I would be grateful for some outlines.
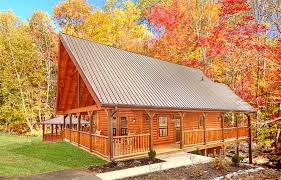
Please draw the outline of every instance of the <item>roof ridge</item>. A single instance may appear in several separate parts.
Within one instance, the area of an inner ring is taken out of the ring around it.
[[[135,54],[135,55],[139,55],[154,59],[155,60],[163,62],[171,63],[172,64],[186,68],[191,69],[197,71],[198,71],[204,75],[205,77],[205,74],[199,69],[187,66],[170,61],[166,59],[161,60],[161,59],[151,56],[150,56],[136,52],[132,51],[126,50],[112,46],[98,42],[87,39],[77,36],[69,34],[62,32],[59,33],[62,34],[76,38],[87,41],[98,44],[112,48]]]

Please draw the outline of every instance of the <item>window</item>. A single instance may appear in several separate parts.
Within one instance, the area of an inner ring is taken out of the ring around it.
[[[120,132],[121,130],[120,134],[123,135],[127,135],[127,126],[128,122],[126,117],[121,117],[120,120]]]
[[[164,137],[168,136],[168,117],[159,117],[159,137]]]
[[[118,135],[116,133],[117,122],[116,117],[113,117],[113,136],[114,136]]]

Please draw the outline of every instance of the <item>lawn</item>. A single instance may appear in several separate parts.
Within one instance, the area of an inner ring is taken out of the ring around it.
[[[73,168],[78,168],[87,167],[91,165],[100,164],[105,163],[105,161],[97,157],[66,142],[42,142],[41,137],[32,137],[20,136],[12,135],[4,133],[0,133],[0,177],[7,176],[24,176],[46,172],[55,171]]]

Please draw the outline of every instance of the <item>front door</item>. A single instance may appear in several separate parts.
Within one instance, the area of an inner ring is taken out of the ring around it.
[[[180,143],[180,132],[181,134],[180,129],[180,120],[178,117],[175,122],[176,134],[176,142],[179,143]]]

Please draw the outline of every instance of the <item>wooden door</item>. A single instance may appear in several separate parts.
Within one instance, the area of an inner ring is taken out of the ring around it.
[[[176,133],[176,143],[180,143],[180,132],[181,134],[180,129],[180,123],[181,125],[180,121],[181,122],[180,118],[176,118],[178,119],[175,119],[175,123]]]

